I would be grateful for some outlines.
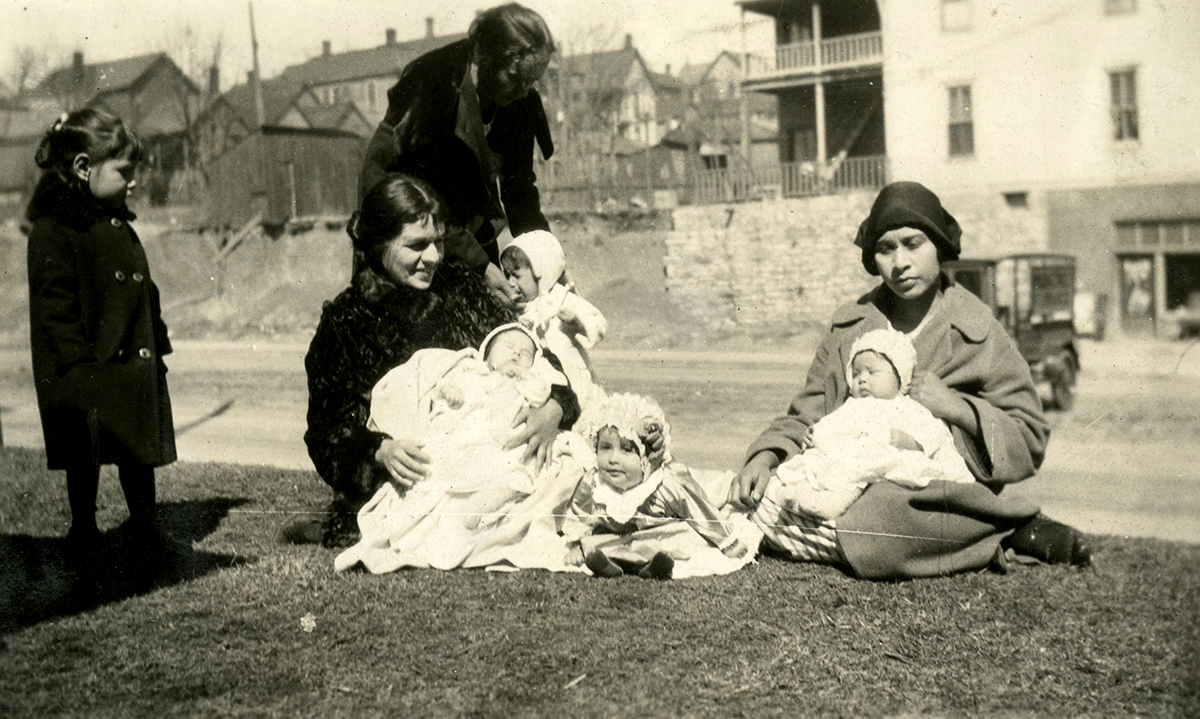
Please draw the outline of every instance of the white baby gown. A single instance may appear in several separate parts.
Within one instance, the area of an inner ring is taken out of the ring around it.
[[[335,569],[343,571],[360,563],[369,571],[380,574],[406,567],[448,568],[502,566],[570,571],[575,568],[565,565],[565,544],[557,532],[557,524],[583,471],[588,451],[572,433],[560,433],[546,465],[535,477],[533,462],[523,462],[524,446],[503,451],[518,411],[546,403],[550,385],[542,377],[555,373],[548,363],[517,379],[490,370],[473,348],[456,352],[433,349],[416,352],[410,361],[390,371],[373,389],[369,427],[392,436],[422,439],[431,458],[428,476],[403,493],[387,482],[358,513],[361,541],[335,558]],[[462,406],[453,407],[443,398],[441,388],[449,384],[463,391]]]
[[[893,399],[849,398],[841,407],[818,421],[813,427],[813,447],[790,458],[779,466],[777,473],[781,486],[779,496],[787,510],[824,519],[832,519],[843,514],[871,482],[888,481],[912,488],[921,488],[936,480],[967,483],[976,481],[955,446],[947,425],[906,394]],[[891,442],[893,429],[900,430],[912,437],[921,447],[921,451],[897,449]]]

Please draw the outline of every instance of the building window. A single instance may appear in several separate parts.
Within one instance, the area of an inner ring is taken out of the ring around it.
[[[1136,0],[1104,0],[1104,12],[1108,15],[1128,14],[1136,11]]]
[[[1133,141],[1139,138],[1136,83],[1136,69],[1130,68],[1109,73],[1111,93],[1111,112],[1113,121],[1114,139],[1118,141]]]
[[[1022,191],[1020,192],[1009,192],[1003,193],[1004,200],[1009,207],[1021,209],[1028,208],[1029,205],[1027,192]]]
[[[969,156],[974,154],[973,123],[971,109],[971,85],[966,85],[949,87],[949,155],[954,156]]]
[[[943,31],[963,31],[970,30],[972,25],[972,9],[970,0],[941,0],[941,22]]]

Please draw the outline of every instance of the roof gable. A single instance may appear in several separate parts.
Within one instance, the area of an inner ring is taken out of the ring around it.
[[[564,76],[582,78],[586,87],[593,91],[623,91],[627,86],[627,80],[639,66],[647,78],[651,78],[651,73],[640,54],[635,48],[627,46],[616,50],[569,56],[561,59],[561,71]]]
[[[54,71],[39,84],[35,93],[59,97],[78,96],[87,98],[84,102],[89,102],[102,95],[129,90],[141,83],[145,77],[157,68],[164,68],[173,73],[185,83],[191,92],[200,92],[194,83],[182,73],[170,58],[163,51],[149,54],[96,63],[84,64],[78,75],[74,66],[67,66]]]
[[[396,76],[411,62],[425,53],[466,38],[466,34],[452,34],[384,45],[377,47],[315,57],[303,63],[285,68],[279,77],[309,85],[320,85],[378,76]]]

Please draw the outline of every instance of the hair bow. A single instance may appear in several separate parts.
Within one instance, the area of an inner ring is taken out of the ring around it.
[[[68,112],[63,112],[56,120],[52,126],[51,132],[58,132],[63,129],[68,118]]]

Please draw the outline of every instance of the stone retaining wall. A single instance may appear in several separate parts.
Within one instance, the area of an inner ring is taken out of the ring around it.
[[[739,204],[681,207],[674,211],[674,229],[666,234],[667,290],[678,304],[714,327],[745,325],[768,327],[795,327],[799,323],[825,324],[836,307],[872,287],[877,282],[862,269],[860,251],[852,244],[860,221],[868,214],[875,192]],[[1023,207],[1012,207],[1001,193],[944,194],[943,203],[964,228],[963,256],[974,257],[1041,250],[1046,248],[1046,217],[1044,197],[1030,192]]]

